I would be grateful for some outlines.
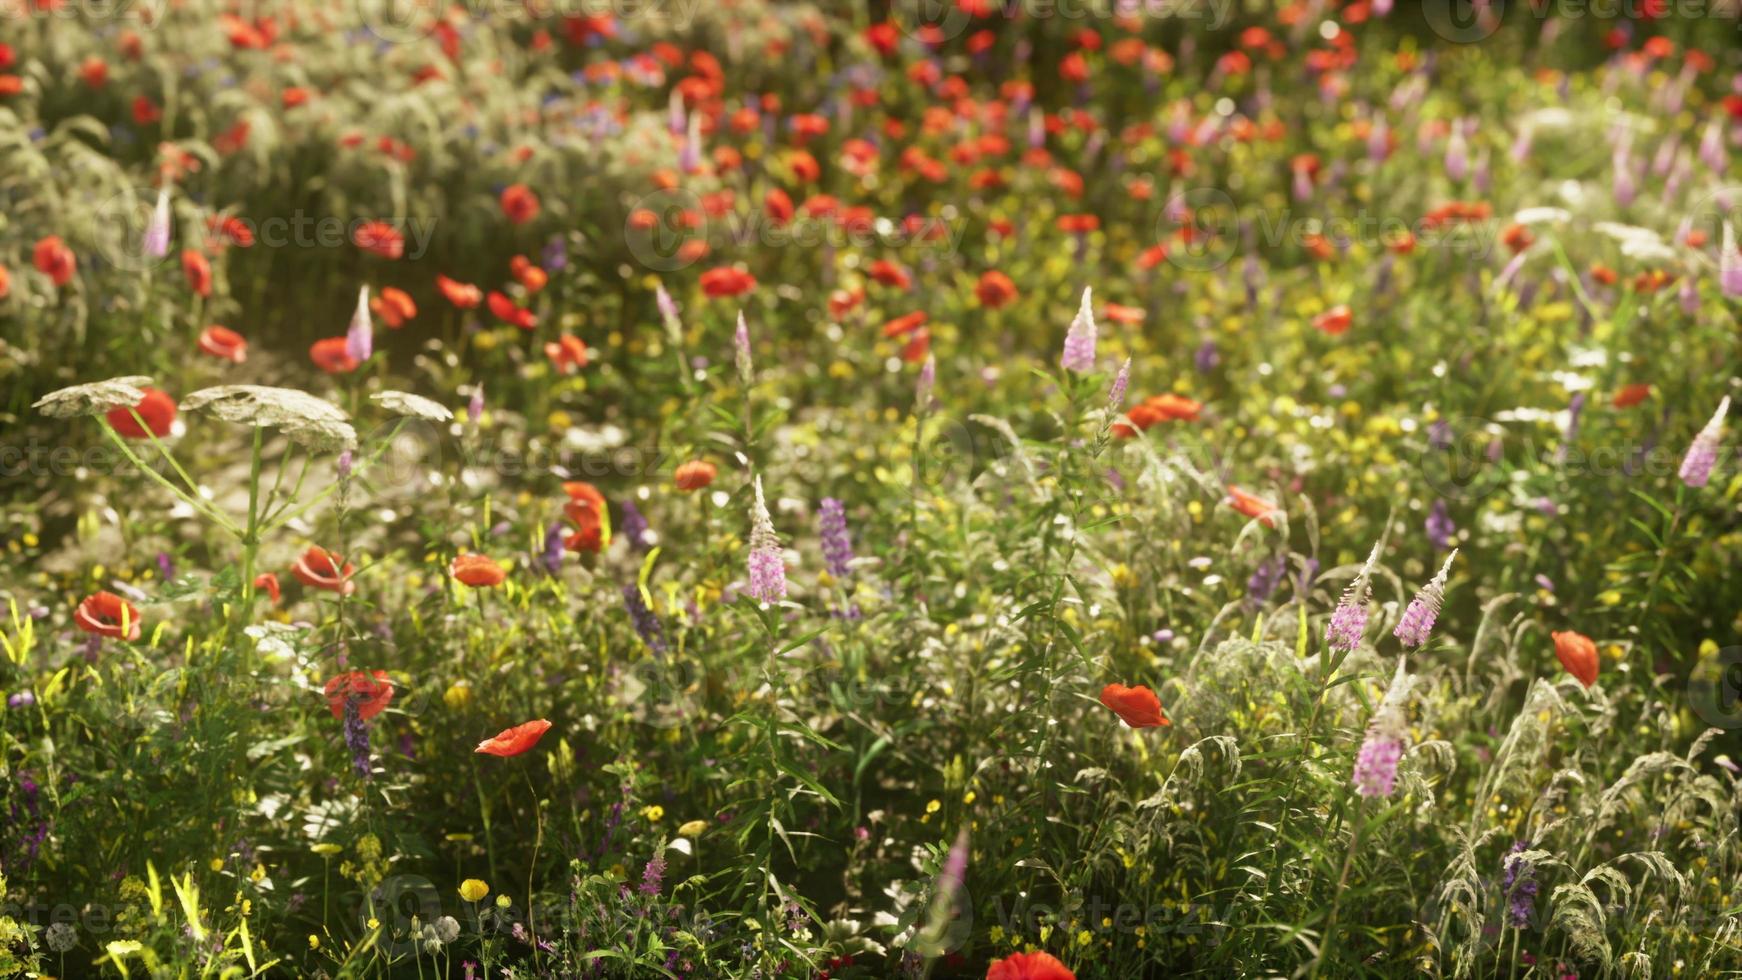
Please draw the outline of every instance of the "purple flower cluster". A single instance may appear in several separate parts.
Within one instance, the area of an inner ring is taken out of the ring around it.
[[[1353,783],[1358,793],[1364,797],[1388,797],[1394,792],[1398,765],[1403,753],[1402,740],[1392,739],[1377,731],[1369,731],[1358,753],[1353,775]]]
[[[850,574],[852,562],[855,556],[842,502],[835,498],[824,498],[819,505],[819,532],[826,568],[831,575],[837,578],[844,578]]]
[[[662,855],[656,855],[648,861],[645,865],[639,890],[643,895],[654,896],[659,894],[666,868],[666,863]]]
[[[1503,858],[1503,890],[1508,902],[1508,923],[1515,928],[1524,928],[1528,926],[1534,910],[1534,902],[1538,889],[1533,864],[1518,856],[1531,847],[1528,841],[1517,841]]]
[[[771,603],[785,598],[787,589],[783,556],[778,538],[767,510],[759,477],[756,481],[747,567],[750,594],[760,602]]]
[[[370,739],[367,725],[361,717],[357,698],[351,697],[345,701],[343,731],[345,743],[352,756],[354,768],[361,777],[367,780],[372,777],[371,750]]]
[[[1445,585],[1450,566],[1457,553],[1454,548],[1435,578],[1416,595],[1401,617],[1393,633],[1405,647],[1413,648],[1421,646],[1430,636],[1442,603]]]
[[[638,585],[633,582],[622,587],[625,605],[638,635],[655,654],[663,654],[667,648],[665,636],[661,622],[646,603]]]
[[[1429,512],[1425,528],[1429,540],[1437,550],[1447,548],[1457,530],[1456,526],[1450,518],[1446,504],[1443,500],[1436,500]]]

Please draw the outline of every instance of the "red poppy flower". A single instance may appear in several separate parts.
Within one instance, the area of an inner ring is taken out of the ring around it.
[[[551,723],[543,719],[538,719],[504,730],[495,736],[479,743],[475,753],[506,757],[516,756],[530,750],[551,727]]]
[[[985,980],[1076,980],[1076,975],[1060,961],[1048,953],[1038,951],[1026,953],[1016,953],[990,964]]]
[[[137,640],[141,634],[141,619],[138,610],[119,596],[106,591],[100,591],[82,600],[74,614],[75,624],[83,631],[101,636],[129,641]]]
[[[704,460],[692,460],[679,465],[674,472],[674,483],[677,489],[684,492],[690,492],[710,486],[717,474],[717,466]]]
[[[602,493],[592,484],[584,481],[569,481],[562,484],[563,492],[573,501],[577,501],[601,509],[605,506],[606,500]]]
[[[1346,305],[1337,305],[1315,317],[1312,323],[1313,327],[1331,336],[1341,335],[1346,332],[1352,324],[1352,310]]]
[[[342,336],[317,340],[310,348],[310,358],[322,371],[330,374],[347,373],[356,370],[361,364],[349,353],[347,337]]]
[[[1515,254],[1523,251],[1536,241],[1533,235],[1527,227],[1521,224],[1512,224],[1503,230],[1500,236],[1501,242],[1509,248]]]
[[[38,241],[33,248],[33,262],[36,269],[50,278],[57,287],[66,285],[73,277],[76,272],[76,258],[73,253],[58,236],[48,236]]]
[[[258,591],[264,591],[269,595],[273,605],[278,605],[281,595],[281,588],[278,578],[275,573],[266,572],[256,576],[253,582],[253,587]]]
[[[394,690],[388,674],[381,670],[368,671],[355,671],[337,675],[329,679],[323,687],[333,718],[343,718],[347,704],[355,701],[359,717],[366,721],[372,719],[384,711],[393,698]]]
[[[281,105],[286,109],[299,107],[307,103],[311,96],[307,89],[299,87],[288,87],[281,93]]]
[[[1599,671],[1599,661],[1596,646],[1591,638],[1575,631],[1556,631],[1551,633],[1556,655],[1565,669],[1589,689],[1596,681]]]
[[[1107,303],[1104,307],[1103,314],[1110,322],[1129,325],[1140,323],[1145,319],[1146,314],[1145,310],[1139,307],[1124,306],[1119,304]]]
[[[510,270],[515,279],[531,294],[536,294],[548,284],[548,274],[540,267],[534,264],[525,255],[516,255],[511,259]]]
[[[1228,486],[1229,502],[1233,509],[1244,516],[1256,519],[1266,527],[1275,527],[1273,514],[1277,509],[1274,504],[1245,492],[1234,486]]]
[[[181,253],[181,266],[190,288],[199,297],[209,297],[211,293],[212,279],[211,267],[206,257],[194,249],[187,249]]]
[[[6,267],[0,265],[0,299],[6,298],[10,292],[10,274]]]
[[[572,335],[564,334],[557,341],[544,343],[544,354],[558,372],[566,375],[571,374],[588,364],[588,352],[585,343]]]
[[[399,329],[417,315],[417,308],[411,297],[402,290],[394,287],[386,287],[370,300],[370,309],[391,329]]]
[[[1014,283],[1006,274],[997,270],[990,270],[982,274],[976,287],[976,295],[981,305],[991,309],[998,309],[1008,305],[1017,298],[1018,292]]]
[[[537,317],[529,310],[521,307],[503,293],[492,290],[488,295],[487,304],[492,314],[500,320],[525,330],[532,330],[537,325]]]
[[[517,183],[508,186],[501,193],[499,203],[503,213],[513,224],[525,224],[537,216],[540,210],[540,201],[536,194],[524,184]]]
[[[0,43],[0,69],[10,68],[16,61],[15,49],[10,44]]]
[[[397,260],[403,256],[405,243],[403,234],[389,223],[381,221],[370,221],[359,225],[353,232],[353,241],[356,246],[366,251],[390,260]]]
[[[890,320],[883,328],[883,337],[888,338],[903,336],[921,328],[926,324],[929,318],[927,313],[923,311],[915,311]]]
[[[153,124],[161,120],[163,111],[148,97],[141,95],[132,100],[131,113],[136,125],[143,127]]]
[[[504,582],[508,572],[496,561],[486,556],[477,554],[461,554],[453,559],[450,569],[453,578],[470,587],[492,587]]]
[[[20,94],[24,88],[23,79],[17,75],[5,74],[0,76],[0,97],[8,97]]]
[[[751,274],[735,267],[723,267],[710,268],[701,274],[699,281],[704,294],[711,298],[734,297],[745,293],[755,288],[757,281]]]
[[[1164,421],[1197,421],[1202,405],[1194,400],[1171,393],[1165,393],[1145,399],[1145,404],[1152,406]]]
[[[208,218],[208,227],[214,236],[219,247],[230,243],[243,248],[250,247],[254,242],[253,232],[249,225],[236,216],[226,215]]]
[[[246,359],[247,342],[239,333],[219,325],[210,325],[201,332],[198,339],[198,348],[206,354],[235,363],[243,363]]]
[[[782,189],[777,187],[769,191],[764,199],[764,211],[772,223],[777,227],[783,226],[791,220],[795,212],[794,205],[790,196]]]
[[[483,300],[483,293],[477,286],[467,283],[463,283],[438,274],[435,280],[437,288],[448,302],[459,309],[473,309]]]
[[[147,439],[149,434],[160,438],[168,434],[177,414],[177,406],[174,399],[161,389],[143,388],[144,398],[132,408],[120,407],[112,409],[105,415],[108,422],[120,436],[135,439]],[[138,420],[143,420],[146,427],[141,427]],[[136,412],[139,419],[134,418]]]
[[[1639,404],[1651,396],[1652,386],[1647,383],[1635,383],[1626,385],[1615,394],[1612,404],[1616,408],[1627,408]]]
[[[292,567],[293,574],[307,586],[346,595],[354,594],[356,584],[350,580],[355,568],[344,562],[343,558],[317,546],[310,546]]]
[[[903,361],[910,364],[918,364],[925,360],[930,351],[931,336],[928,330],[922,328],[910,336],[900,354]]]
[[[1110,683],[1101,691],[1100,702],[1113,711],[1128,725],[1133,728],[1161,727],[1171,725],[1162,711],[1158,697],[1149,687],[1141,685],[1129,687],[1116,683]]]
[[[102,89],[108,82],[108,67],[105,61],[99,57],[94,55],[87,58],[81,63],[78,73],[82,81],[92,89]]]
[[[880,259],[873,262],[868,268],[868,272],[872,279],[883,285],[905,290],[910,287],[912,282],[911,277],[908,272],[895,262],[885,259]]]

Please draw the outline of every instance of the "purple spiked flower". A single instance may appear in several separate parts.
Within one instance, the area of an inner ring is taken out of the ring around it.
[[[1122,408],[1128,388],[1131,360],[1127,357],[1119,369],[1109,389],[1108,405],[1109,415],[1114,415]]]
[[[655,654],[662,654],[666,649],[666,642],[662,624],[655,613],[649,608],[638,584],[630,583],[622,586],[622,593],[627,610],[638,635]]]
[[[1367,623],[1368,613],[1366,604],[1370,593],[1370,578],[1373,567],[1377,560],[1380,545],[1376,543],[1370,555],[1346,591],[1332,615],[1325,634],[1325,643],[1330,650],[1352,651],[1359,645]]]
[[[1403,614],[1393,633],[1405,647],[1413,648],[1421,646],[1429,638],[1442,603],[1445,585],[1450,566],[1457,553],[1457,549],[1452,549],[1437,575],[1416,595]]]
[[[915,406],[916,414],[924,414],[930,409],[936,374],[935,356],[929,354],[920,370],[916,386],[916,393]]]
[[[1523,859],[1520,855],[1531,848],[1528,841],[1517,841],[1503,858],[1503,889],[1508,901],[1508,923],[1515,928],[1524,928],[1528,926],[1534,910],[1534,901],[1538,888],[1532,863]]]
[[[819,508],[819,530],[826,567],[830,574],[836,578],[843,578],[850,574],[854,554],[843,505],[837,498],[823,498]]]
[[[1727,298],[1742,298],[1742,251],[1738,250],[1734,229],[1730,224],[1726,223],[1724,228],[1720,258],[1720,273],[1719,280],[1722,293]]]
[[[760,602],[767,603],[779,601],[786,596],[787,585],[780,543],[767,510],[760,476],[755,480],[755,494],[752,516],[752,528],[749,541],[750,549],[747,564],[750,594]]]
[[[475,427],[479,424],[485,405],[485,392],[483,383],[479,382],[474,387],[467,406],[467,419],[469,424]]]
[[[1713,416],[1706,425],[1696,436],[1689,447],[1680,468],[1679,475],[1684,484],[1693,488],[1705,487],[1718,457],[1719,443],[1730,404],[1729,396],[1725,396]]]
[[[742,312],[740,310],[734,335],[735,357],[735,365],[741,382],[747,385],[752,381],[753,365],[748,327]]]
[[[166,187],[161,189],[144,236],[143,249],[146,256],[153,259],[161,259],[168,253],[171,233],[171,218],[169,198],[169,191]]]
[[[345,743],[352,756],[354,768],[364,780],[372,777],[371,751],[370,740],[367,725],[361,717],[358,697],[348,697],[345,702],[343,720],[343,731]]]
[[[359,362],[368,360],[372,353],[372,320],[368,305],[368,287],[366,285],[360,288],[357,306],[349,325],[346,337],[346,349],[348,356]]]
[[[1362,797],[1389,797],[1394,792],[1398,766],[1409,734],[1405,704],[1413,679],[1406,674],[1403,659],[1399,658],[1397,669],[1385,696],[1370,722],[1363,742],[1358,752],[1351,781]]]
[[[1071,323],[1063,347],[1060,364],[1068,370],[1081,373],[1093,370],[1096,351],[1097,329],[1092,310],[1091,289],[1085,286],[1078,311]]]

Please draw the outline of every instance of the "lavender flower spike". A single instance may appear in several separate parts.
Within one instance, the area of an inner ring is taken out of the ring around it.
[[[1726,298],[1742,298],[1742,251],[1738,251],[1734,228],[1726,222],[1724,229],[1720,258],[1720,289]]]
[[[819,506],[819,529],[822,550],[828,572],[837,579],[846,577],[850,572],[854,554],[843,505],[839,499],[824,497]]]
[[[1069,370],[1083,374],[1093,369],[1096,350],[1097,328],[1092,311],[1091,288],[1085,287],[1078,312],[1071,323],[1063,347],[1060,365]]]
[[[169,249],[171,230],[171,219],[169,191],[166,187],[161,189],[145,233],[143,243],[144,254],[150,259],[160,259],[167,255]]]
[[[1122,409],[1128,388],[1131,360],[1128,356],[1119,369],[1109,389],[1108,408],[1108,415],[1116,415]]]
[[[1358,794],[1364,797],[1390,797],[1395,790],[1397,766],[1401,759],[1408,736],[1408,721],[1404,705],[1414,680],[1405,672],[1403,659],[1399,658],[1397,671],[1384,699],[1371,720],[1354,766],[1352,781]]]
[[[736,368],[741,382],[747,385],[752,381],[753,366],[748,327],[741,310],[738,317],[734,339]]]
[[[784,599],[787,588],[781,546],[767,509],[760,477],[755,480],[755,492],[747,566],[750,594],[760,602],[771,603]]]
[[[1447,557],[1438,573],[1424,588],[1420,590],[1406,609],[1393,633],[1407,648],[1418,648],[1429,638],[1440,610],[1449,569],[1458,552],[1455,547]]]
[[[1701,488],[1707,484],[1719,452],[1719,444],[1730,405],[1730,398],[1725,396],[1712,417],[1691,443],[1680,467],[1679,476],[1685,485],[1694,488]]]
[[[919,373],[916,388],[915,413],[922,415],[929,411],[931,405],[936,375],[935,355],[928,355]]]
[[[349,326],[346,337],[346,349],[348,356],[359,362],[368,360],[373,350],[372,342],[373,326],[368,304],[368,285],[360,287],[358,302]]]
[[[475,386],[468,402],[466,414],[469,423],[474,427],[478,425],[485,407],[485,391],[483,382],[479,382]]]
[[[1346,591],[1332,615],[1325,634],[1326,645],[1331,650],[1352,651],[1359,645],[1367,623],[1368,611],[1366,606],[1370,593],[1370,577],[1379,554],[1380,543],[1376,543],[1370,555]]]

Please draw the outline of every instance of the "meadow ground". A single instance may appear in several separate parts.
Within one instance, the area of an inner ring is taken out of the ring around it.
[[[1169,976],[1703,977],[1739,972],[1742,475],[1734,450],[1742,223],[1742,49],[1723,3],[1169,2],[394,4],[21,1],[0,8],[0,976],[1124,979]]]

